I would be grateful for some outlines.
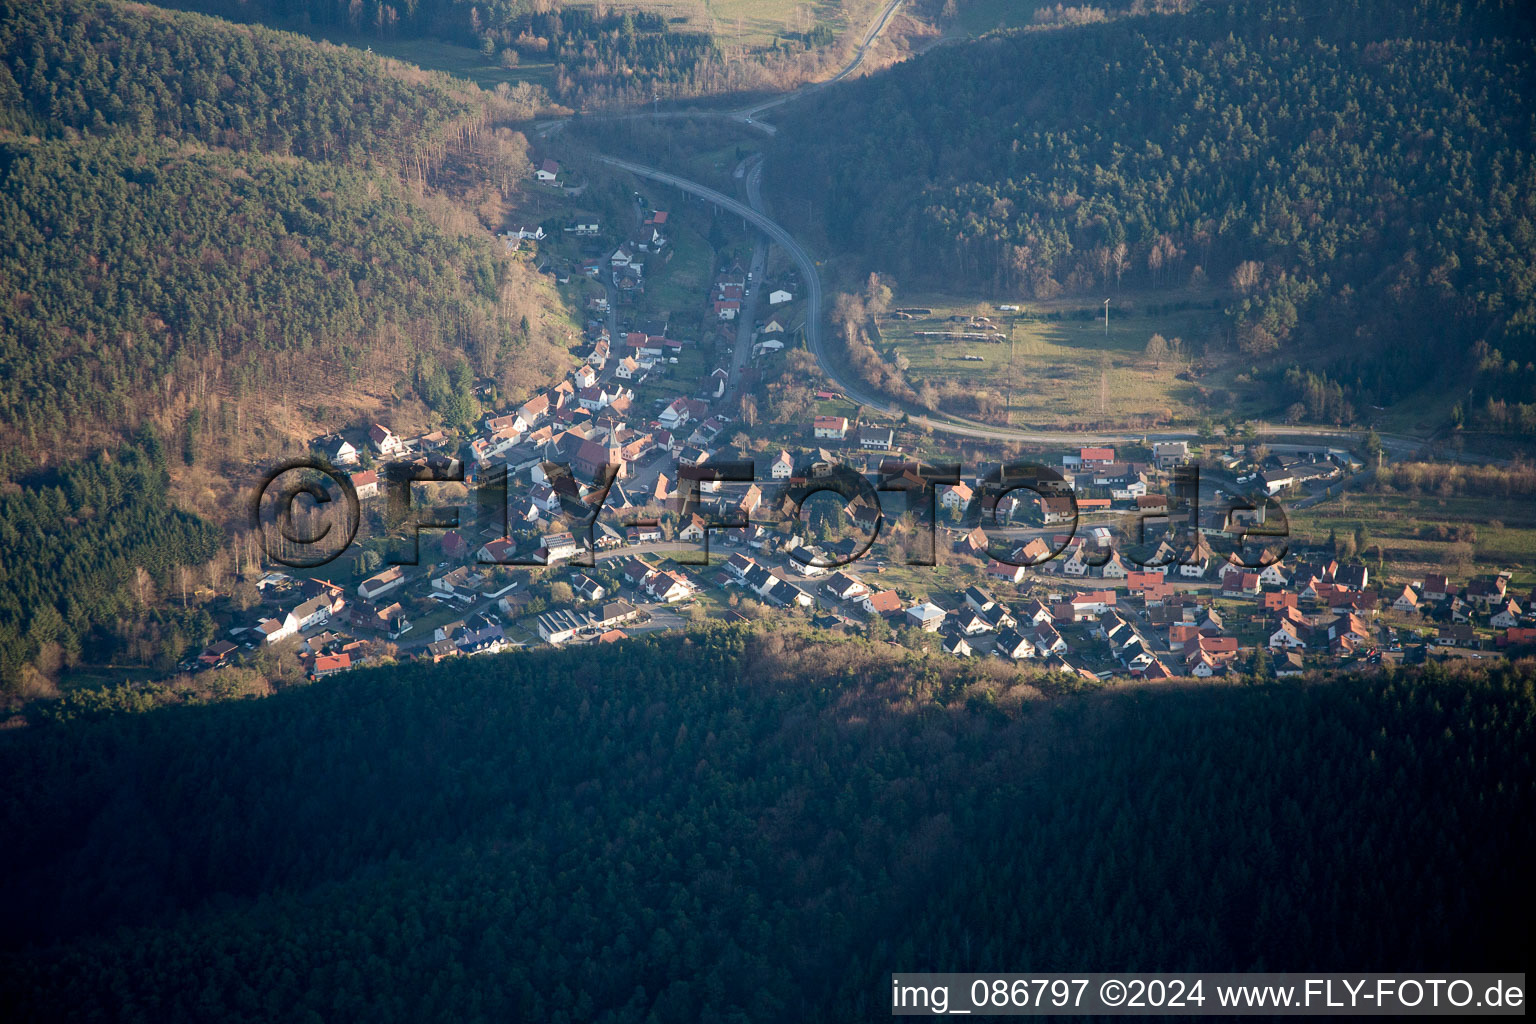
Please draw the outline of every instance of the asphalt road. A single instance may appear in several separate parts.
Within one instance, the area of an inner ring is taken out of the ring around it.
[[[1079,445],[1116,442],[1190,439],[1199,435],[1192,431],[1083,433],[1017,430],[992,426],[956,417],[945,417],[902,408],[886,398],[870,393],[862,384],[846,375],[826,354],[822,312],[824,303],[823,288],[815,260],[786,229],[760,212],[762,164],[758,164],[747,174],[748,205],[715,189],[664,171],[618,158],[604,156],[603,162],[710,202],[754,224],[795,261],[807,289],[805,334],[807,345],[825,373],[849,399],[869,409],[893,416],[907,414],[914,425],[929,427],[936,432],[997,441]],[[1334,440],[1345,446],[1363,437],[1364,431],[1298,427],[1285,429],[1282,435]],[[1420,440],[1382,435],[1383,442],[1394,455],[1419,448]]]
[[[773,243],[782,247],[797,264],[808,293],[805,330],[807,345],[824,372],[850,400],[894,418],[906,414],[912,424],[941,433],[992,441],[1043,444],[1087,445],[1166,440],[1189,440],[1199,437],[1195,431],[1123,432],[1091,433],[1036,431],[1002,428],[953,415],[938,415],[919,409],[902,407],[884,396],[873,393],[839,369],[826,353],[823,322],[824,294],[815,259],[785,229],[766,215],[761,192],[763,161],[754,161],[746,177],[747,205],[713,188],[664,171],[614,157],[599,157],[604,162],[719,205],[756,225]],[[739,110],[715,114],[732,117],[770,132],[776,130],[754,119],[756,114],[841,80],[858,68],[873,42],[887,26],[902,0],[892,0],[872,25],[853,60],[834,77]],[[1289,426],[1270,432],[1260,424],[1260,435],[1268,439],[1297,438],[1349,447],[1364,438],[1367,430],[1320,427]],[[1405,435],[1379,434],[1384,448],[1390,458],[1401,460],[1412,456],[1425,446],[1425,439]],[[556,129],[565,122],[541,122],[540,133]],[[1459,458],[1469,461],[1495,461],[1464,452]],[[664,116],[698,116],[688,112],[672,112]]]
[[[867,32],[850,63],[832,77],[823,81],[807,84],[793,91],[733,112],[731,116],[748,123],[755,124],[754,118],[763,111],[776,107],[795,99],[843,80],[859,68],[872,45],[887,26],[903,0],[892,0],[886,6]],[[774,129],[769,126],[762,126],[771,133]]]
[[[757,119],[759,114],[845,79],[860,67],[872,45],[888,25],[903,0],[891,0],[872,24],[850,62],[829,79],[808,83],[775,97],[736,110],[712,110],[690,109],[646,112],[638,111],[623,113],[596,113],[583,116],[612,120],[650,118],[654,120],[667,119],[730,118],[770,135],[777,134],[777,127]],[[535,122],[533,132],[542,137],[558,132],[571,118],[559,118]]]

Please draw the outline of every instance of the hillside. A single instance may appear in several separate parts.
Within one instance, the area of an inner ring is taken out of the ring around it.
[[[0,432],[13,461],[69,456],[106,444],[151,417],[172,437],[191,421],[196,451],[212,459],[270,456],[296,438],[260,433],[282,407],[377,403],[424,358],[450,365],[468,356],[482,376],[505,377],[516,362],[537,369],[551,364],[545,331],[528,338],[517,325],[541,301],[498,255],[490,231],[526,161],[523,138],[493,127],[498,101],[465,84],[301,37],[141,6],[80,0],[0,4],[0,273],[14,299],[0,312]],[[470,160],[502,184],[470,205],[443,188],[444,171]]]
[[[456,65],[456,71],[483,83],[490,80],[527,83],[574,107],[632,106],[662,99],[699,97],[748,90],[786,88],[810,78],[825,77],[847,60],[885,0],[630,0],[616,3],[603,0],[362,0],[168,0],[164,5],[297,31],[419,59],[422,66]],[[939,7],[930,0],[908,0],[908,8]]]
[[[1528,9],[1515,3],[1323,4],[1307,0],[1219,0],[1182,15],[1135,17],[1052,31],[1018,31],[951,46],[786,109],[769,175],[780,209],[871,269],[892,273],[906,289],[941,288],[1008,300],[1082,296],[1087,305],[1132,292],[1141,305],[1224,291],[1227,329],[1198,342],[1257,367],[1272,406],[1263,414],[1336,422],[1410,397],[1425,380],[1463,379],[1477,388],[1460,412],[1470,421],[1493,399],[1505,427],[1536,424],[1536,273],[1528,252],[1536,230],[1532,33]]]
[[[208,643],[215,631],[214,621],[202,608],[188,608],[185,598],[190,576],[177,568],[211,561],[223,537],[215,526],[169,504],[166,447],[154,433],[146,430],[134,445],[7,486],[0,494],[0,692],[8,699],[50,689],[45,676],[79,660],[85,650],[106,662],[136,659],[168,671],[183,646]],[[182,593],[180,606],[166,602],[156,607],[155,594]]]
[[[605,666],[581,650],[366,671],[262,700],[82,718],[1,737],[0,892],[7,906],[0,979],[13,1019],[842,1020],[881,1014],[889,971],[907,969],[1518,969],[1529,956],[1533,690],[1529,666],[1263,686],[1150,687],[1072,695],[1004,668],[930,659],[856,641],[833,642],[735,628],[624,643]]]

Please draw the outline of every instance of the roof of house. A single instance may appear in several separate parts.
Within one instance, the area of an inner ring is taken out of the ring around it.
[[[907,614],[923,621],[928,621],[938,618],[942,618],[946,613],[942,608],[930,602],[922,602],[907,609]]]

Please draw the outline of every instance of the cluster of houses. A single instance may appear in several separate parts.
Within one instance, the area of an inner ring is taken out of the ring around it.
[[[507,649],[510,645],[500,620],[484,612],[477,612],[462,620],[457,620],[436,628],[432,642],[426,646],[423,657],[435,664],[451,657],[498,653]]]
[[[323,581],[274,576],[260,616],[199,656],[200,667],[223,665],[241,649],[301,638],[304,666],[316,678],[368,662],[389,642],[433,661],[498,652],[513,646],[501,623],[528,613],[528,595],[478,563],[553,565],[583,553],[592,509],[669,508],[666,534],[685,544],[717,538],[731,551],[722,563],[692,573],[621,551],[663,541],[660,522],[596,523],[592,543],[599,557],[622,557],[617,573],[633,592],[624,600],[587,574],[574,575],[572,605],[545,609],[533,618],[537,636],[548,645],[616,641],[647,610],[693,601],[711,584],[777,609],[803,609],[822,623],[855,628],[877,619],[899,629],[936,634],[943,651],[957,657],[999,657],[1089,678],[1211,676],[1250,667],[1261,649],[1276,676],[1390,650],[1397,634],[1381,626],[1380,615],[1441,619],[1437,647],[1473,647],[1477,621],[1502,631],[1501,644],[1536,644],[1535,592],[1522,601],[1507,593],[1507,576],[1475,580],[1455,592],[1442,576],[1387,590],[1372,589],[1368,569],[1322,557],[1244,568],[1218,555],[1211,542],[1264,524],[1265,509],[1237,504],[1195,508],[1178,486],[1192,457],[1187,441],[1156,441],[1132,460],[1105,446],[1086,446],[1064,456],[1053,484],[996,495],[977,478],[937,488],[937,505],[955,518],[975,509],[978,493],[996,521],[1019,527],[1007,562],[992,557],[997,538],[980,527],[956,530],[954,550],[976,562],[962,587],[919,597],[879,583],[883,570],[852,535],[809,544],[781,524],[808,516],[771,485],[803,483],[866,454],[860,472],[888,481],[916,471],[901,460],[893,429],[820,414],[809,423],[814,450],[799,457],[784,449],[759,460],[759,480],[728,490],[690,471],[720,460],[731,370],[710,366],[695,391],[638,410],[635,389],[676,362],[685,346],[658,317],[613,335],[605,322],[589,322],[583,360],[566,378],[514,407],[489,414],[464,445],[467,482],[474,484],[504,470],[509,488],[505,531],[478,521],[442,537],[446,565],[419,577],[392,566],[358,583],[354,595]],[[1271,497],[1337,478],[1356,466],[1346,452],[1279,445],[1264,449],[1235,446],[1202,458],[1226,476]],[[455,455],[441,430],[405,440],[374,423],[364,435],[322,437],[316,445],[334,465],[347,467],[360,500],[378,496],[380,480],[363,456],[428,463]],[[647,262],[667,250],[667,211],[652,210],[634,234],[605,258],[585,260],[583,273],[608,279],[623,301],[643,292]],[[724,339],[742,313],[751,277],[734,263],[721,267],[707,289],[705,319]],[[408,583],[460,617],[416,638],[402,597]],[[1162,524],[1166,531],[1146,565],[1125,559],[1115,524]],[[790,288],[774,288],[753,348],[782,347]],[[856,531],[872,534],[882,515],[879,501],[855,497],[842,510]],[[544,228],[515,226],[503,236],[511,249],[544,238]],[[546,160],[534,172],[541,182],[559,185],[559,166]],[[584,220],[567,231],[596,236],[598,224]]]
[[[661,255],[669,242],[666,233],[669,216],[667,211],[653,210],[644,219],[634,236],[617,246],[607,259],[609,281],[616,290],[621,302],[632,302],[644,292],[646,268],[650,260]],[[603,263],[599,260],[585,260],[581,266],[582,273],[594,278],[601,278]]]
[[[450,438],[444,431],[435,430],[410,438],[401,438],[388,427],[374,422],[366,431],[347,433],[334,433],[314,439],[310,445],[335,467],[347,468],[361,465],[365,454],[381,460],[425,463],[431,460],[433,454],[445,450],[450,444]],[[364,486],[371,484],[376,490],[378,482],[376,476],[371,478],[364,476]],[[359,476],[353,473],[353,483],[358,486]]]
[[[683,544],[719,540],[724,558],[697,570],[647,560],[624,545],[658,545],[664,533],[655,521],[597,530],[598,557],[619,557],[617,576],[634,590],[622,599],[586,573],[572,576],[573,604],[544,609],[533,619],[539,639],[551,645],[613,641],[647,611],[696,600],[710,585],[777,609],[802,609],[823,624],[858,629],[877,618],[898,629],[936,634],[942,650],[956,657],[999,657],[1089,678],[1207,676],[1252,670],[1260,653],[1274,675],[1297,674],[1311,667],[1483,646],[1536,646],[1536,596],[1509,593],[1509,574],[1480,577],[1456,587],[1440,574],[1383,589],[1367,566],[1317,554],[1246,568],[1216,554],[1206,534],[1230,533],[1231,513],[1191,531],[1197,542],[1141,565],[1122,558],[1116,535],[1093,516],[1167,516],[1170,502],[1157,493],[1191,458],[1185,442],[1159,442],[1136,460],[1123,460],[1112,447],[1083,447],[1062,459],[1061,477],[1082,494],[1075,503],[1086,525],[1067,533],[1055,528],[1056,498],[1024,489],[996,501],[1000,520],[1025,515],[1040,526],[1004,562],[993,558],[981,528],[952,531],[964,567],[955,589],[916,595],[880,583],[885,569],[855,536],[809,543],[784,525],[807,516],[778,484],[803,485],[855,459],[851,445],[874,448],[846,422],[815,422],[814,438],[842,449],[776,450],[758,457],[754,480],[728,488],[688,471],[715,457],[710,445],[728,422],[700,399],[679,399],[642,426],[628,427],[626,405],[581,408],[588,360],[576,374],[509,413],[488,417],[480,441],[514,434],[514,443],[482,458],[471,441],[472,462],[481,471],[497,463],[526,474],[529,485],[508,506],[515,535],[474,537],[467,529],[443,535],[444,565],[420,579],[429,598],[464,611],[430,637],[404,639],[414,629],[400,597],[411,576],[401,567],[385,568],[347,593],[332,583],[274,578],[257,618],[199,656],[200,668],[223,664],[245,647],[302,639],[300,657],[314,678],[368,662],[388,640],[432,660],[502,651],[512,645],[496,615],[515,620],[527,612],[527,592],[492,591],[499,578],[479,562],[508,562],[515,552],[552,565],[583,549],[570,527],[601,497],[606,507],[667,507],[668,536]],[[379,456],[430,455],[428,439],[401,440],[376,424],[364,442]],[[643,494],[624,495],[624,470],[650,452],[670,460]],[[873,533],[884,501],[854,496],[842,509],[857,532]],[[982,484],[970,481],[938,488],[939,506],[956,513],[971,506]],[[888,454],[870,454],[859,471],[887,482],[913,465]],[[608,464],[619,471],[609,488],[544,468],[544,462],[566,462],[587,478]],[[354,474],[361,495],[369,481]]]
[[[385,597],[404,582],[403,571],[395,567],[358,585],[355,599],[334,583],[319,579],[296,580],[280,572],[269,574],[257,585],[263,599],[252,621],[229,629],[229,639],[219,640],[201,653],[190,667],[196,670],[225,666],[244,649],[268,647],[299,637],[299,661],[311,678],[319,678],[368,663],[382,654],[382,642],[399,640],[412,627],[400,603]]]

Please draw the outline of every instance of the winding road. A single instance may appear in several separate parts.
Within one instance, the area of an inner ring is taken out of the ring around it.
[[[761,190],[763,160],[753,161],[746,177],[747,204],[711,187],[656,168],[615,157],[599,156],[601,162],[674,188],[745,218],[785,251],[795,263],[807,288],[805,335],[807,345],[824,373],[850,400],[870,410],[896,418],[906,415],[911,424],[936,432],[989,441],[1076,445],[1108,444],[1141,441],[1198,439],[1198,432],[1189,430],[1091,433],[1006,429],[955,415],[940,415],[906,407],[874,392],[847,374],[827,352],[823,321],[824,291],[814,257],[783,227],[766,215]],[[800,98],[846,78],[860,66],[871,46],[890,22],[903,0],[891,0],[868,30],[854,57],[837,75],[747,107],[727,112],[668,112],[661,117],[727,116],[773,134],[777,129],[756,119],[757,114]],[[1363,440],[1367,430],[1292,426],[1270,433],[1260,424],[1260,435],[1271,440],[1287,438],[1323,441],[1347,447]],[[1426,440],[1406,435],[1379,434],[1388,456],[1401,460],[1424,449]],[[565,121],[544,123],[557,129]],[[656,116],[642,113],[622,116]],[[733,373],[732,389],[739,374]]]
[[[711,187],[662,170],[615,157],[600,156],[602,162],[714,204],[754,224],[795,262],[807,287],[805,337],[809,349],[828,378],[835,382],[850,400],[870,410],[896,417],[906,414],[912,424],[942,433],[993,441],[1079,445],[1164,440],[1188,440],[1199,436],[1193,431],[1081,433],[1008,429],[952,416],[940,416],[906,409],[886,398],[872,393],[860,382],[846,374],[827,354],[823,321],[824,293],[816,262],[805,248],[783,227],[762,212],[761,180],[763,163],[755,162],[746,176],[747,204]],[[1289,427],[1273,437],[1302,437],[1350,445],[1363,437],[1366,431],[1322,428]],[[1396,459],[1418,450],[1424,443],[1418,438],[1381,434],[1384,447]]]
[[[647,112],[635,111],[620,113],[590,113],[582,116],[593,120],[729,118],[770,135],[778,133],[776,127],[757,118],[760,113],[779,106],[841,81],[855,72],[862,64],[871,47],[888,25],[904,0],[890,0],[867,31],[850,62],[829,79],[804,84],[792,90],[745,107],[729,110],[689,109]],[[570,116],[534,122],[533,132],[542,137],[558,131],[571,121]]]
[[[764,126],[754,120],[760,113],[841,81],[855,72],[862,64],[869,50],[892,19],[903,0],[892,0],[885,7],[866,33],[851,61],[830,79],[804,85],[797,89],[750,106],[732,112],[731,116],[750,124],[759,125],[771,133],[775,131],[771,126]]]

